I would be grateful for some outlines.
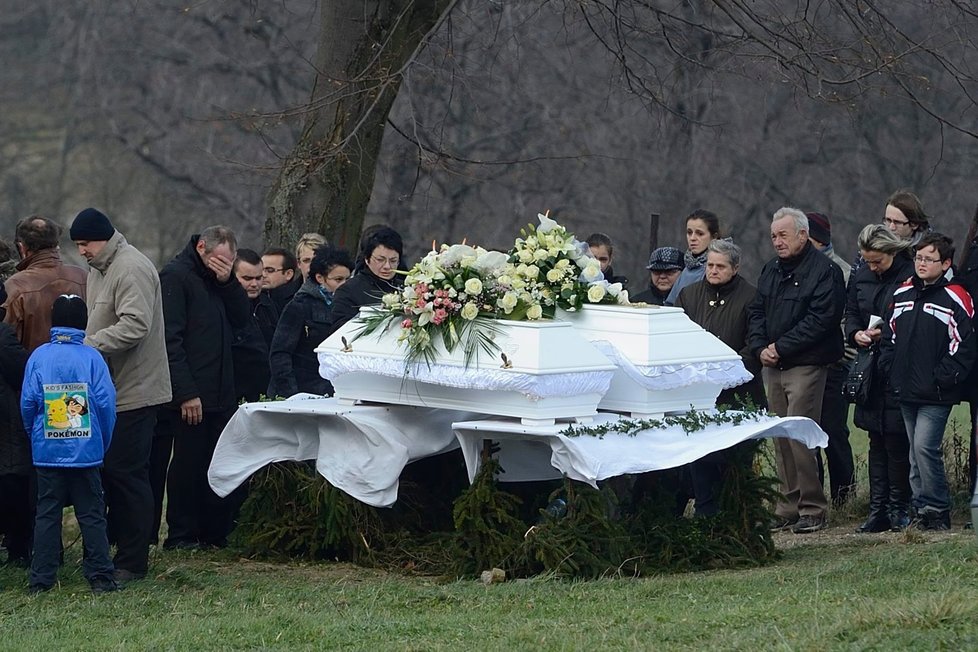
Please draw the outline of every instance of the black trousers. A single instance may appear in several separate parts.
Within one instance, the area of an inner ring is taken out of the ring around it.
[[[105,509],[100,475],[98,467],[82,468],[58,468],[36,467],[38,495],[34,537],[34,551],[30,574],[30,586],[51,587],[56,583],[62,550],[62,519],[64,506],[74,504],[75,515],[80,527],[84,544],[83,573],[89,582],[113,580],[113,565],[109,555],[109,547],[106,531]]]
[[[173,454],[167,477],[167,501],[166,516],[168,528],[168,536],[164,545],[196,544],[224,546],[231,531],[236,509],[239,503],[234,497],[220,498],[211,490],[206,476],[217,441],[223,429],[233,414],[232,410],[224,412],[205,412],[201,424],[192,427],[179,419],[173,428]]]
[[[34,521],[34,507],[36,499],[36,489],[33,469],[29,474],[0,474],[0,530],[4,535],[4,542],[7,549],[8,561],[26,562],[30,559]]]
[[[832,504],[838,506],[844,503],[855,484],[855,475],[853,455],[849,439],[848,418],[849,404],[842,393],[842,387],[848,374],[848,364],[837,363],[829,366],[823,398],[820,425],[828,436],[828,445],[824,450],[828,469]],[[817,455],[819,478],[824,484],[824,469],[821,455]]]
[[[153,503],[150,536],[150,544],[158,543],[163,511],[164,498],[166,491],[166,484],[168,471],[172,455],[173,441],[173,431],[179,418],[179,413],[161,406],[158,411],[156,424],[152,439],[149,470],[149,478],[152,494]]]
[[[111,443],[105,457],[102,475],[107,511],[108,536],[110,541],[116,543],[117,551],[114,561],[115,567],[139,574],[146,573],[148,565],[148,549],[151,542],[151,530],[153,518],[153,495],[149,472],[153,436],[158,408],[153,406],[118,413]]]

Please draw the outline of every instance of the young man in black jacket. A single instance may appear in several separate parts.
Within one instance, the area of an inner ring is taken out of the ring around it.
[[[843,356],[841,320],[847,298],[841,268],[810,244],[808,219],[802,211],[784,206],[775,213],[771,226],[771,238],[778,257],[765,265],[758,280],[756,297],[748,311],[748,347],[762,364],[770,411],[780,416],[804,416],[819,422],[828,366]],[[825,528],[827,501],[819,478],[815,452],[792,439],[778,437],[775,441],[776,462],[784,500],[776,508],[775,530],[789,528],[800,535]]]
[[[914,275],[894,290],[893,299],[884,317],[881,341],[880,369],[888,374],[897,397],[910,440],[911,484],[913,504],[923,530],[950,530],[950,495],[946,479],[941,446],[950,409],[964,397],[965,384],[975,360],[976,348],[972,325],[974,310],[971,297],[962,284],[947,278],[954,252],[952,241],[942,234],[933,232],[925,235],[915,246]]]

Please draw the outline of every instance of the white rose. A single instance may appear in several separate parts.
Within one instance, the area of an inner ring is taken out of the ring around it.
[[[547,272],[546,277],[547,281],[551,283],[555,283],[559,281],[562,277],[562,272],[558,269],[552,269]]]
[[[525,249],[523,249],[518,252],[518,257],[521,263],[531,263],[534,259],[532,251]]]
[[[510,276],[504,274],[497,278],[497,282],[501,285],[507,286],[511,285],[512,281]]]
[[[511,313],[519,301],[516,294],[512,292],[506,292],[499,300],[498,304],[504,311],[507,314]]]
[[[473,295],[477,295],[481,293],[483,289],[483,285],[480,279],[476,278],[469,278],[465,283],[465,290],[468,294]]]
[[[539,268],[535,265],[527,265],[524,274],[525,278],[532,280],[536,279],[539,275]]]
[[[463,307],[460,313],[463,319],[470,321],[474,319],[478,316],[479,312],[478,306],[473,302],[467,302]]]
[[[600,268],[600,264],[595,260],[592,260],[588,262],[582,271],[581,276],[583,281],[591,283],[600,279],[603,278]]]
[[[542,261],[547,259],[550,255],[548,250],[542,249],[537,249],[534,253],[534,259],[537,261]]]
[[[528,319],[532,320],[536,320],[541,318],[543,313],[542,308],[539,304],[535,304],[530,306],[527,310],[526,315]]]
[[[589,302],[594,303],[598,303],[605,297],[606,293],[605,288],[601,285],[593,285],[588,289],[587,296]]]

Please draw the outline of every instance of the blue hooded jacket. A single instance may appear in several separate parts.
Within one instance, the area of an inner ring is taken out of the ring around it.
[[[106,364],[100,353],[83,343],[85,332],[76,328],[54,327],[51,331],[51,342],[39,346],[29,358],[22,387],[21,410],[26,430],[31,438],[34,465],[42,467],[65,467],[70,468],[93,467],[101,465],[109,445],[116,418],[116,393]]]

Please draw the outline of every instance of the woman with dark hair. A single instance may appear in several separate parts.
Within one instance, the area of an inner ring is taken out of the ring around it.
[[[346,250],[334,250],[328,245],[322,245],[315,250],[309,265],[308,277],[292,299],[286,306],[279,320],[271,343],[269,361],[271,373],[271,380],[268,392],[270,396],[290,396],[298,392],[306,392],[323,395],[330,395],[334,392],[331,383],[320,376],[318,358],[314,349],[328,336],[330,315],[334,300],[334,292],[344,284],[350,275],[353,264]]]
[[[351,319],[356,318],[361,306],[379,304],[383,295],[400,290],[403,283],[397,272],[401,263],[403,248],[401,236],[390,227],[380,227],[374,229],[369,235],[362,239],[355,274],[335,295],[331,317],[329,333],[334,332]]]
[[[899,239],[907,242],[911,249],[930,229],[929,219],[924,210],[921,200],[914,193],[907,189],[898,189],[886,201],[882,225]],[[863,267],[865,263],[861,253],[859,250],[851,267],[851,274]]]
[[[705,267],[708,247],[713,240],[719,238],[720,234],[719,219],[716,214],[704,209],[696,209],[686,219],[686,236],[688,248],[684,258],[685,266],[666,299],[666,305],[675,305],[677,299],[683,288],[703,279],[705,275]]]
[[[909,509],[911,496],[910,477],[909,440],[899,405],[886,377],[878,371],[873,375],[869,402],[855,405],[854,424],[869,433],[869,467],[870,499],[869,516],[856,532],[869,533],[905,529],[909,523]],[[882,317],[891,301],[895,287],[914,275],[911,243],[883,224],[867,225],[859,235],[857,242],[864,266],[851,275],[844,323],[847,343],[863,349],[878,346],[882,332],[879,323],[871,323],[871,316]]]

